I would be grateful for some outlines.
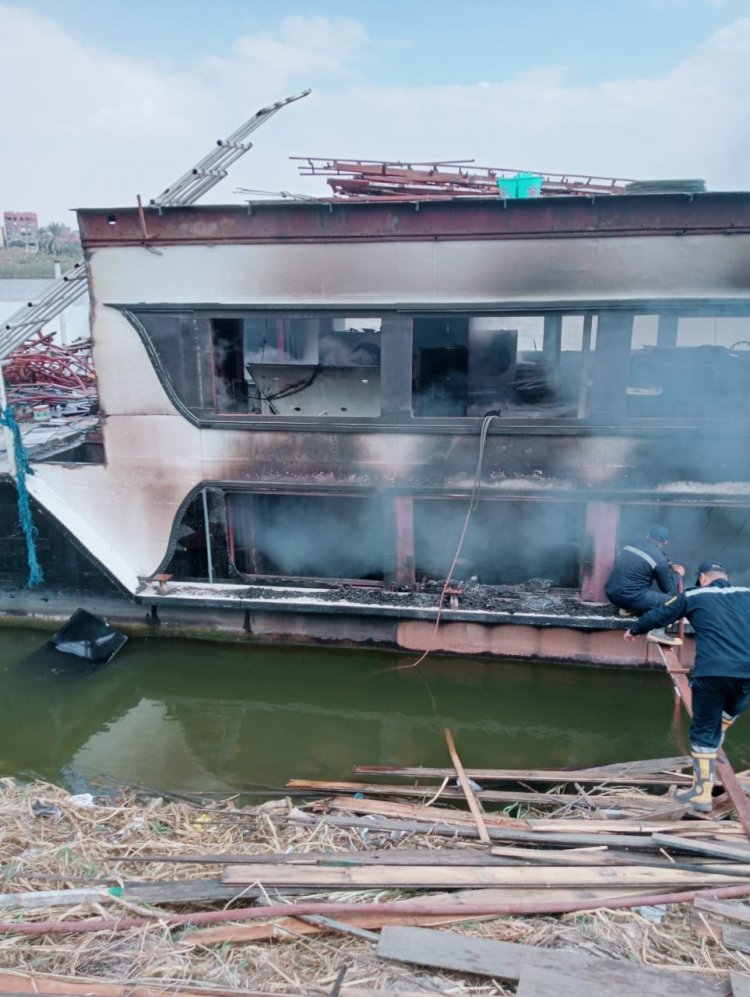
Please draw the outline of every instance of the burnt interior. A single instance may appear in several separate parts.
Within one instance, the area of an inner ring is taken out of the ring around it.
[[[515,595],[581,593],[593,556],[588,509],[585,501],[480,499],[470,517],[458,559],[454,561],[467,517],[468,499],[426,497],[409,500],[402,497],[286,494],[239,492],[215,487],[199,491],[186,506],[175,530],[172,555],[166,569],[177,580],[202,583],[214,581],[243,582],[254,585],[311,585],[369,591],[371,600],[378,601],[377,590],[401,592],[401,596],[438,593],[449,572],[462,606],[501,608]],[[739,584],[750,584],[750,506],[702,503],[614,503],[614,546],[642,539],[653,521],[670,528],[669,556],[691,569],[707,556],[722,561]],[[571,612],[570,600],[548,602],[550,611]]]
[[[572,310],[533,314],[485,313],[407,314],[394,312],[354,315],[239,310],[218,312],[204,305],[188,309],[131,310],[127,314],[146,341],[164,383],[188,413],[204,424],[234,425],[287,419],[326,420],[461,419],[499,415],[506,423],[549,420],[595,425],[603,423],[750,415],[750,315],[740,310],[671,305],[668,309],[638,312],[611,308],[588,312]]]

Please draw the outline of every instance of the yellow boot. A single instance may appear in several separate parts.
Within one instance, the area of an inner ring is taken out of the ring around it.
[[[712,808],[712,792],[715,779],[717,753],[715,749],[702,748],[698,749],[693,748],[691,754],[693,765],[693,783],[691,787],[684,790],[677,791],[675,797],[680,803],[689,805],[693,809],[700,812],[710,812]]]

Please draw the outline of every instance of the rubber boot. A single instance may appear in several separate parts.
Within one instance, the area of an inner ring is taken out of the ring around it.
[[[682,639],[675,635],[667,634],[664,628],[658,628],[646,633],[646,641],[652,643],[657,643],[669,646],[681,646],[683,642]]]
[[[721,719],[721,734],[719,743],[719,747],[722,747],[726,733],[729,728],[735,721],[738,717],[730,715],[723,711]]]
[[[692,749],[691,754],[693,765],[693,783],[691,787],[675,792],[675,798],[679,803],[688,805],[693,809],[700,812],[710,812],[712,808],[712,792],[715,779],[717,752],[713,749]]]

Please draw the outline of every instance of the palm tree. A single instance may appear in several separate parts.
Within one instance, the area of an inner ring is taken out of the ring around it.
[[[61,223],[51,222],[45,227],[39,229],[38,235],[40,252],[44,252],[50,255],[59,255],[61,248],[61,238],[65,231],[66,226]]]

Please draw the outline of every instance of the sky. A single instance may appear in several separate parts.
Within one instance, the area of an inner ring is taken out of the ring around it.
[[[282,110],[253,133],[253,147],[200,203],[243,203],[237,188],[315,196],[327,195],[324,179],[300,175],[294,155],[412,162],[472,160],[480,166],[634,179],[703,178],[712,190],[747,189],[750,153],[750,0],[410,0],[321,0],[309,2],[238,0],[33,0],[12,4],[0,2],[0,210],[37,211],[41,222],[62,221],[75,227],[74,207],[121,207],[155,197],[261,107],[309,87],[311,94]]]

